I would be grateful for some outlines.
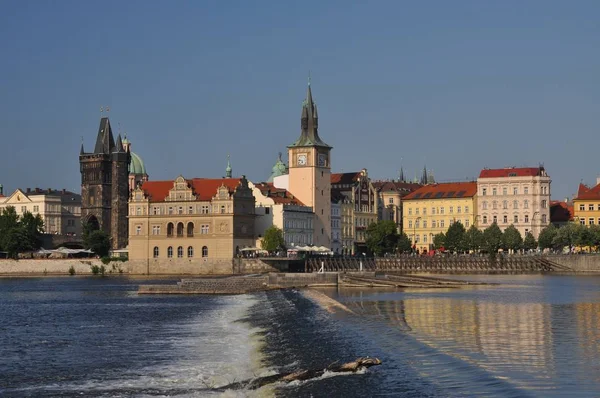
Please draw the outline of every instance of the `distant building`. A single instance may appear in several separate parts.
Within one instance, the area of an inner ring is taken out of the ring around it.
[[[399,233],[403,232],[403,215],[402,198],[423,186],[420,184],[408,183],[401,180],[399,181],[389,180],[391,181],[374,181],[373,184],[377,192],[378,198],[378,220],[390,220],[396,223]],[[400,174],[403,178],[403,173]]]
[[[264,235],[265,231],[270,227],[274,225],[282,230],[287,249],[299,246],[313,245],[313,232],[314,214],[311,207],[306,206],[285,189],[275,188],[272,183],[258,183],[254,184],[249,181],[249,186],[252,190],[255,200],[255,234],[257,237],[257,246]]]
[[[331,206],[331,249],[334,254],[343,254],[342,228],[342,206],[344,199],[344,195],[337,195],[332,191]]]
[[[141,157],[137,154],[131,151],[131,142],[127,139],[126,135],[122,141],[123,148],[125,151],[130,153],[131,159],[129,166],[129,188],[131,193],[139,185],[147,181],[149,177],[146,171],[145,165]]]
[[[127,247],[128,231],[128,201],[130,194],[130,169],[131,153],[123,145],[120,134],[115,142],[108,117],[102,117],[100,123],[95,146],[92,152],[86,152],[82,143],[79,158],[81,178],[81,188],[82,206],[81,211],[82,223],[89,223],[92,228],[106,231],[110,236],[113,250]]]
[[[180,176],[173,181],[148,181],[137,187],[132,196],[129,206],[129,256],[131,260],[168,259],[175,261],[195,262],[199,259],[220,259],[233,258],[243,247],[251,247],[255,244],[254,235],[255,199],[245,177],[237,178],[208,179],[202,178],[186,179]]]
[[[404,229],[415,248],[420,252],[429,251],[433,246],[433,237],[439,233],[446,233],[449,227],[455,222],[460,222],[467,229],[476,223],[477,193],[477,182],[457,182],[455,183],[443,183],[426,185],[410,193],[403,198]]]
[[[66,190],[44,189],[36,188],[34,189],[28,188],[24,191],[17,188],[10,196],[4,198],[2,189],[0,192],[0,211],[5,208],[11,206],[15,208],[17,215],[22,216],[26,211],[35,215],[40,215],[44,223],[44,231],[49,234],[70,235],[81,235],[81,195]]]
[[[523,237],[530,232],[537,239],[540,231],[550,223],[550,210],[551,180],[543,166],[538,167],[522,168],[483,169],[477,180],[479,201],[478,202],[478,214],[480,218],[478,225],[482,230],[488,227],[495,221],[503,231],[512,224],[518,229]]]
[[[583,225],[589,225],[600,224],[600,177],[597,181],[597,185],[591,188],[583,184],[580,184],[577,195],[573,200],[574,212],[574,219]]]
[[[573,221],[574,217],[574,209],[573,204],[566,201],[551,201],[550,206],[550,222],[556,227],[560,227],[565,225],[568,223]]]

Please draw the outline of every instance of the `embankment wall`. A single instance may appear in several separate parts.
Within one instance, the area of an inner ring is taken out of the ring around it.
[[[591,254],[587,255],[581,254],[576,254],[572,255],[553,255],[547,256],[548,260],[564,266],[566,266],[572,269],[576,272],[589,272],[600,273],[600,254]]]

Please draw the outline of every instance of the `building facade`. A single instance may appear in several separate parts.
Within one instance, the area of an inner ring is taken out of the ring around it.
[[[110,235],[112,248],[119,249],[127,246],[128,232],[128,224],[127,217],[129,195],[129,169],[131,158],[130,153],[124,149],[120,135],[115,142],[108,117],[101,118],[95,146],[93,152],[86,152],[82,143],[79,158],[81,178],[81,190],[82,204],[81,211],[82,223],[89,223],[92,228],[104,230]]]
[[[362,253],[367,251],[366,244],[366,229],[372,223],[377,222],[378,216],[378,198],[376,190],[369,177],[366,169],[362,169],[360,172],[344,173],[336,173],[331,175],[331,188],[334,195],[343,197],[342,204],[342,229],[343,251],[346,254]]]
[[[574,220],[574,207],[572,202],[570,203],[566,201],[552,201],[550,204],[550,221],[554,226],[558,228],[563,226]]]
[[[134,260],[159,259],[197,261],[193,259],[222,259],[231,258],[238,254],[241,248],[254,246],[255,199],[245,177],[239,178],[208,179],[196,178],[187,180],[181,176],[173,181],[149,181],[136,188],[129,204],[129,259]]]
[[[44,230],[46,234],[69,235],[77,236],[81,235],[81,195],[68,191],[64,189],[60,190],[35,188],[36,189],[27,188],[25,191],[18,189],[11,195],[7,197],[0,197],[0,211],[5,208],[11,206],[15,208],[17,215],[21,216],[26,212],[36,215],[39,214],[44,222]]]
[[[532,233],[536,239],[542,229],[550,223],[550,210],[551,180],[543,166],[531,168],[518,168],[486,169],[482,170],[477,181],[479,201],[478,206],[479,228],[483,230],[496,222],[503,232],[508,226],[513,225],[518,229],[523,237],[528,233]]]
[[[300,137],[292,144],[288,146],[289,176],[288,182],[289,186],[288,190],[305,205],[311,207],[315,215],[314,220],[314,226],[313,243],[317,246],[331,247],[331,153],[332,147],[323,142],[318,133],[318,114],[317,107],[313,100],[311,87],[309,82],[306,98],[303,102],[301,116],[301,130]]]
[[[395,222],[399,233],[403,233],[403,215],[402,198],[422,186],[421,184],[409,183],[401,181],[376,181],[372,183],[377,192],[378,198],[378,220],[390,220]]]
[[[331,206],[331,249],[334,254],[342,254],[343,245],[342,242],[342,210],[343,196],[334,196],[332,193]]]
[[[467,230],[472,225],[476,225],[477,193],[477,182],[458,182],[456,183],[443,183],[426,185],[403,197],[404,225],[404,230],[413,244],[413,247],[421,253],[433,249],[433,237],[439,233],[446,233],[449,227],[455,222],[460,222]]]
[[[289,249],[299,246],[313,245],[313,234],[314,214],[311,207],[305,206],[285,189],[276,188],[270,183],[260,183],[254,184],[250,182],[249,185],[255,198],[255,233],[257,237],[257,247],[260,247],[260,241],[268,228],[274,225],[282,230],[286,246]]]
[[[591,188],[581,183],[579,186],[577,197],[573,199],[574,216],[574,220],[583,225],[596,225],[600,224],[600,178],[599,178],[596,186]]]

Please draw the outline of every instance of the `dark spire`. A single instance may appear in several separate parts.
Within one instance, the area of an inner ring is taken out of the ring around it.
[[[115,151],[118,152],[123,152],[123,146],[121,136],[122,135],[118,134]]]
[[[96,143],[94,150],[94,154],[109,154],[114,150],[115,144],[113,136],[112,131],[108,117],[102,117],[100,123]]]
[[[426,166],[424,166],[423,172],[420,183],[423,185],[429,184],[428,183],[428,176]]]
[[[228,158],[226,170],[226,178],[232,178],[232,168],[230,162],[230,156],[229,154],[227,158]]]
[[[80,155],[81,155],[85,154],[84,147],[84,145],[82,141],[80,151]]]
[[[311,85],[309,76],[309,79],[306,97],[302,104],[301,123],[301,134],[298,140],[288,147],[298,147],[315,146],[328,148],[332,148],[321,140],[318,134],[318,113],[316,105],[313,100]]]
[[[401,167],[399,175],[399,182],[403,182],[402,183],[406,182],[405,180],[404,171],[403,173],[403,168]]]

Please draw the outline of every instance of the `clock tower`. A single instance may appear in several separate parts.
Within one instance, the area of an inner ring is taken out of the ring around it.
[[[307,206],[312,207],[315,215],[313,229],[313,244],[317,246],[324,246],[331,249],[331,164],[330,154],[332,147],[321,140],[318,134],[318,114],[317,107],[312,98],[311,86],[309,80],[306,98],[302,104],[301,123],[301,133],[297,141],[288,146],[289,174],[289,191]]]

